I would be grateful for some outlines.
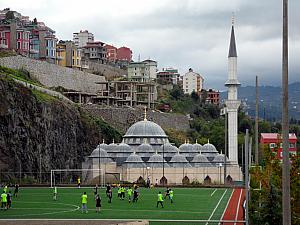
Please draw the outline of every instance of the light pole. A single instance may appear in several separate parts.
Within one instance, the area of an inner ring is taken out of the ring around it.
[[[220,163],[218,164],[219,170],[219,184],[221,184],[221,173],[222,163]]]
[[[283,28],[282,61],[282,131],[283,149],[282,147],[283,152],[282,175],[282,199],[283,221],[283,225],[291,225],[291,216],[290,193],[290,172],[289,149],[289,132],[288,109],[288,0],[283,0]]]
[[[164,169],[164,149],[165,141],[163,138],[163,150],[162,148],[163,152],[163,156],[162,154],[163,161],[163,165],[162,163],[163,167],[163,178],[162,176],[163,183],[162,181],[163,185],[164,188],[165,179],[164,172],[165,172]]]
[[[226,159],[227,155],[227,150],[228,146],[227,142],[228,140],[227,133],[228,127],[227,129],[228,123],[227,115],[228,117],[227,113],[227,109],[225,106],[221,111],[220,115],[225,115],[225,122],[224,135],[225,141],[224,146],[225,144],[224,149],[224,185],[226,184],[227,170],[227,157]]]

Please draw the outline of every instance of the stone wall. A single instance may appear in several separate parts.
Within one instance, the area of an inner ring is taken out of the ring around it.
[[[82,107],[93,115],[102,117],[106,121],[119,130],[125,133],[128,128],[135,122],[143,120],[144,116],[144,109],[135,108],[137,109],[129,108],[115,108],[105,107],[97,105],[83,105]],[[147,119],[156,123],[164,129],[168,129],[172,128],[178,130],[185,130],[189,129],[189,119],[185,115],[166,113],[162,113],[150,110],[148,110],[147,115]]]
[[[108,80],[112,80],[115,78],[120,77],[125,75],[126,77],[127,73],[127,70],[125,70],[108,65],[98,63],[89,61],[88,63],[89,69],[85,70],[88,72],[92,73],[96,73],[100,75],[105,77]]]
[[[48,63],[43,61],[35,60],[30,58],[19,56],[14,56],[12,57],[8,57],[0,58],[0,65],[14,69],[19,69],[23,68],[30,72],[39,82],[48,87],[58,87],[60,86],[70,90],[81,91],[79,92],[97,93],[102,86],[94,82],[102,82],[106,79],[102,76],[96,75],[81,71]]]

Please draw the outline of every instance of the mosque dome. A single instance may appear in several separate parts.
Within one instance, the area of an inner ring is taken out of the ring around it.
[[[118,145],[113,142],[114,143],[109,144],[106,149],[107,152],[116,152],[117,150]]]
[[[225,155],[224,157],[224,154],[217,154],[212,161],[214,163],[224,163],[225,160],[224,159]],[[227,163],[229,160],[226,156]]]
[[[165,164],[167,162],[163,159],[162,155],[161,155],[157,153],[154,154],[149,158],[148,163],[162,163],[164,160]]]
[[[212,144],[210,144],[209,142],[207,143],[206,144],[202,146],[202,148],[201,152],[204,153],[211,153],[216,154],[219,152],[215,149],[217,148]]]
[[[178,148],[176,146],[169,144],[171,143],[167,143],[163,145],[162,145],[159,150],[159,152],[163,152],[164,151],[166,153],[176,153],[178,152]]]
[[[125,165],[129,168],[143,168],[145,167],[145,163],[143,161],[141,157],[134,152],[132,154],[128,156],[128,158],[124,161]]]
[[[107,150],[108,145],[104,142],[104,139],[103,142],[98,146],[102,149]]]
[[[185,156],[180,154],[179,153],[179,152],[173,156],[170,161],[170,163],[188,163],[188,162]]]
[[[125,162],[126,163],[143,163],[143,161],[141,157],[134,152],[135,153],[133,153],[130,155],[128,157]]]
[[[97,148],[93,150],[93,151],[89,157],[92,158],[98,158],[100,154],[101,159],[102,158],[109,158],[108,154],[104,149],[97,147]]]
[[[141,121],[137,122],[134,124],[129,128],[124,136],[124,137],[128,138],[129,137],[164,137],[166,138],[167,136],[161,127],[157,124],[153,122],[146,120]]]
[[[182,144],[179,148],[180,152],[185,153],[191,153],[189,152],[193,153],[195,152],[195,151],[192,144],[186,143]]]
[[[90,158],[99,160],[100,157],[100,161],[103,163],[107,163],[112,162],[112,160],[109,156],[107,152],[105,150],[98,147],[97,148],[93,150],[93,151],[89,157]]]
[[[207,157],[200,153],[201,154],[197,154],[196,157],[195,155],[192,161],[190,162],[195,163],[193,164],[197,167],[207,167],[212,166]]]
[[[153,153],[155,152],[150,144],[144,143],[140,145],[137,147],[137,148],[136,152],[139,153],[141,152],[146,153]]]
[[[115,147],[115,150],[118,152],[132,152],[131,147],[125,143],[121,142],[123,143],[121,143]]]
[[[193,144],[193,150],[197,152],[201,152],[202,150],[202,145],[196,142],[197,143]]]

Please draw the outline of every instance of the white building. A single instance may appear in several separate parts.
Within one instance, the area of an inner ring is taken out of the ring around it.
[[[93,42],[94,40],[94,35],[91,33],[90,33],[86,30],[82,31],[78,32],[80,33],[73,33],[73,41],[76,47],[81,48],[87,44],[89,42]]]
[[[185,73],[182,78],[183,86],[183,90],[184,94],[191,94],[193,91],[199,94],[200,94],[201,91],[203,87],[204,78],[199,74],[194,72],[193,71],[190,67],[189,72]]]
[[[149,59],[150,60],[145,60],[141,62],[134,62],[129,64],[128,67],[128,78],[129,80],[143,82],[156,80],[157,76],[157,62]]]

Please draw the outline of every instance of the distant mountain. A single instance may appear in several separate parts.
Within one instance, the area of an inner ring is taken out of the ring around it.
[[[282,96],[282,91],[281,87],[267,86],[259,86],[259,117],[264,118],[270,121],[276,121],[281,120]],[[300,82],[297,82],[289,84],[289,117],[294,119],[300,120]],[[250,116],[255,117],[255,86],[247,86],[245,87],[240,87],[238,91],[238,96],[242,101],[244,109]],[[224,100],[227,98],[227,92],[221,92],[221,99]]]

